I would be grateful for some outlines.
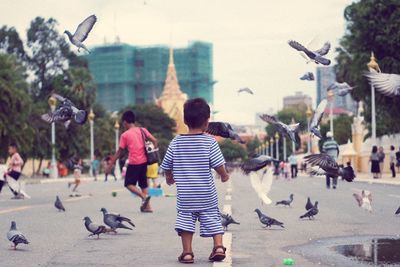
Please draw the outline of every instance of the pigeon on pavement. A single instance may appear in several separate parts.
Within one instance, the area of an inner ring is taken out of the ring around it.
[[[284,223],[280,222],[277,220],[273,218],[267,216],[262,213],[259,209],[255,209],[255,211],[257,214],[261,223],[265,225],[265,227],[271,227],[272,225],[276,225],[281,227],[284,228]]]
[[[106,226],[93,223],[91,219],[90,218],[86,216],[83,220],[85,221],[84,224],[87,230],[91,233],[88,237],[90,237],[96,235],[97,235],[97,239],[99,239],[99,235],[104,233],[111,232],[117,233],[114,230],[106,228]]]
[[[56,196],[56,199],[54,205],[56,209],[57,207],[58,211],[64,211],[65,213],[65,209],[59,197],[60,196]]]
[[[41,118],[45,121],[49,123],[58,122],[63,122],[67,129],[70,122],[73,118],[75,122],[79,124],[83,124],[86,122],[87,118],[87,113],[86,111],[77,109],[72,102],[68,99],[57,94],[52,94],[52,96],[61,102],[60,106],[53,112],[48,113],[41,116]]]
[[[251,172],[255,172],[261,169],[262,169],[272,162],[279,161],[267,155],[258,155],[257,157],[246,160],[241,166],[241,168],[245,174],[249,174]]]
[[[228,138],[239,142],[243,144],[245,143],[240,137],[233,129],[231,125],[229,123],[221,122],[209,122],[208,128],[207,128],[206,132],[212,135],[219,136],[224,138]]]
[[[124,217],[119,214],[115,213],[108,213],[108,212],[105,208],[101,208],[101,210],[100,210],[103,214],[103,219],[104,223],[108,226],[113,230],[115,230],[118,228],[133,230],[133,229],[123,224],[123,222],[125,222],[129,224],[134,227],[136,227],[135,226],[132,221],[128,218]]]
[[[395,213],[395,215],[399,215],[400,213],[400,206]]]
[[[255,93],[250,89],[246,87],[245,88],[241,88],[237,91],[239,95],[241,92],[245,92],[252,95]]]
[[[305,73],[301,78],[300,76],[300,80],[314,81],[315,79],[314,74],[312,72],[309,72]]]
[[[299,127],[299,123],[288,125],[285,124],[273,116],[265,114],[259,115],[261,119],[270,124],[272,124],[276,126],[277,131],[284,135],[284,136],[288,136],[293,142],[298,143],[299,143],[299,141],[296,135],[296,131],[297,131]]]
[[[305,210],[307,211],[314,207],[314,206],[311,201],[309,196],[307,199],[307,202],[305,206]]]
[[[335,82],[327,88],[327,91],[332,90],[334,91],[334,95],[335,94],[342,97],[345,96],[352,91],[355,87],[351,87],[348,83],[344,82],[342,83]]]
[[[276,202],[276,205],[280,205],[289,206],[290,208],[292,201],[293,203],[294,196],[295,195],[291,194],[290,193],[289,200],[283,200]]]
[[[303,52],[309,59],[313,61],[317,64],[330,65],[331,61],[323,56],[325,56],[329,51],[331,46],[329,42],[325,43],[322,48],[314,51],[312,51],[308,49],[296,41],[292,40],[291,39],[288,43],[291,47],[298,51]]]
[[[352,173],[350,169],[341,167],[338,164],[331,156],[327,154],[322,153],[320,154],[311,154],[304,157],[306,163],[311,165],[313,167],[307,168],[307,172],[312,175],[330,175],[334,177],[341,177],[347,181],[352,182],[354,178],[354,174]],[[320,168],[315,168],[314,166],[318,166]]]
[[[316,201],[313,207],[307,211],[304,215],[300,216],[300,219],[308,217],[310,220],[315,218],[313,217],[315,216],[319,213],[318,206],[318,201]]]
[[[15,221],[12,221],[11,224],[10,230],[8,231],[7,236],[8,240],[13,243],[13,247],[16,251],[18,243],[19,244],[29,244],[29,242],[26,238],[21,232],[17,230]]]
[[[369,72],[365,72],[364,74],[368,79],[371,85],[373,85],[378,91],[387,96],[392,97],[396,96],[400,96],[400,75],[398,74],[381,73],[373,70],[373,71]]]
[[[73,35],[67,30],[64,31],[65,34],[67,34],[69,41],[78,48],[78,52],[79,52],[81,48],[85,50],[89,53],[91,53],[90,52],[83,43],[87,38],[89,34],[97,20],[96,15],[92,15],[87,18],[81,23],[78,26],[74,34]]]
[[[360,207],[370,212],[372,212],[372,205],[371,207],[372,199],[372,193],[364,190],[362,190],[361,195],[356,193],[353,194],[353,195],[357,202],[359,206]]]
[[[323,99],[319,104],[314,112],[311,122],[309,127],[310,129],[311,134],[316,136],[320,139],[322,139],[322,136],[320,132],[319,126],[325,110],[327,105],[327,100],[325,99]]]
[[[235,224],[240,225],[240,223],[235,221],[231,215],[227,214],[220,213],[221,217],[221,221],[222,225],[224,228],[224,230],[228,230],[228,226],[231,224]]]

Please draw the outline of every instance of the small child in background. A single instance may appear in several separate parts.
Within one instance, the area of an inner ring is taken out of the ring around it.
[[[74,171],[74,176],[75,180],[74,182],[70,182],[68,183],[68,187],[69,187],[73,184],[75,185],[72,191],[72,192],[76,192],[79,185],[80,185],[81,181],[80,179],[82,170],[83,168],[83,164],[82,159],[80,159],[78,158],[75,163],[73,167]]]
[[[157,162],[153,164],[147,166],[147,170],[146,174],[148,179],[149,186],[151,183],[153,186],[153,188],[161,188],[161,184],[157,182],[158,176],[158,172],[159,166]]]
[[[349,182],[352,182],[356,176],[354,170],[351,165],[351,163],[349,160],[346,165],[348,165],[343,169],[346,170],[349,174],[350,172],[350,177],[347,179],[345,179]],[[344,179],[343,177],[342,179]]]
[[[290,181],[289,176],[290,169],[290,165],[288,161],[284,161],[286,162],[283,162],[283,174],[284,178]]]
[[[2,189],[2,188],[6,182],[5,179],[5,178],[7,171],[7,165],[5,164],[5,160],[2,158],[0,158],[0,194]]]

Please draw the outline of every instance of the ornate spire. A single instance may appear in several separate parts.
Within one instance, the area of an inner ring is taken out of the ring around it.
[[[173,49],[171,45],[169,52],[169,66],[174,65],[174,58]]]
[[[162,93],[161,98],[170,97],[173,95],[176,96],[185,95],[180,89],[175,66],[174,63],[174,58],[173,49],[174,48],[170,47],[169,54],[169,63],[165,82],[164,89]]]

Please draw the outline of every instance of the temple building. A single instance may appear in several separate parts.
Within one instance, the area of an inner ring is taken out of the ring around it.
[[[176,124],[176,133],[178,134],[187,133],[187,127],[184,123],[183,110],[183,106],[188,98],[187,94],[183,93],[180,88],[177,76],[177,74],[174,62],[174,57],[173,50],[174,49],[170,48],[169,57],[169,61],[166,78],[163,90],[160,97],[156,100],[156,104],[162,108],[171,118],[175,120]]]

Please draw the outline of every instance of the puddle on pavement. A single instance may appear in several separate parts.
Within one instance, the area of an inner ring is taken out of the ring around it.
[[[384,266],[389,265],[400,264],[400,239],[381,238],[377,238],[361,243],[357,244],[343,245],[334,246],[333,250],[342,255],[350,259],[355,260],[361,262],[368,263],[372,265]]]

